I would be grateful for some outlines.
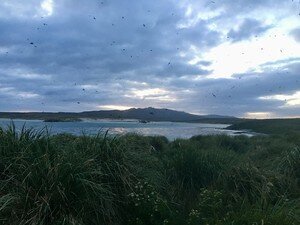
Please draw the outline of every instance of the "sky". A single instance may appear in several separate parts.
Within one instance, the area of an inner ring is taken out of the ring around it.
[[[91,110],[120,109],[152,107],[173,109],[198,114],[215,114],[254,118],[300,117],[300,0],[207,0],[99,0],[0,0],[0,111],[13,112],[45,111],[58,112],[77,112]]]

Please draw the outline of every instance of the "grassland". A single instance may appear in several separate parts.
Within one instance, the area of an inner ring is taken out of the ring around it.
[[[300,133],[300,118],[296,118],[294,119],[273,119],[251,120],[246,120],[236,121],[227,129],[240,130],[245,129],[261,133],[272,134],[281,134]]]
[[[180,139],[170,142],[165,137],[144,137],[132,134],[110,139],[105,133],[94,136],[74,136],[66,134],[51,136],[45,131],[37,131],[25,129],[17,132],[13,125],[8,129],[0,129],[0,224],[19,225],[133,225],[199,225],[203,224],[218,225],[296,225],[300,223],[300,133],[286,133],[273,136],[258,136],[249,138],[244,136],[231,137],[225,136],[197,136],[187,140]]]

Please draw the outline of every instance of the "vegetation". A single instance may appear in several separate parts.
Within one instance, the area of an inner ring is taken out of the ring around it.
[[[44,122],[80,122],[83,120],[79,118],[59,118],[57,119],[44,119]]]
[[[257,132],[269,134],[282,134],[284,133],[289,134],[292,132],[296,133],[300,133],[300,118],[296,118],[294,119],[273,119],[255,120],[251,120],[237,121],[233,123],[234,124],[227,128],[229,129],[238,130],[244,129],[251,130]]]
[[[220,225],[293,225],[300,224],[300,135],[296,133],[273,136],[257,136],[249,138],[244,136],[231,137],[225,136],[197,136],[187,140],[178,139],[170,143],[165,137],[144,137],[133,134],[112,138],[105,133],[94,136],[74,136],[67,134],[51,136],[47,134],[47,130],[39,131],[24,129],[18,132],[12,124],[8,129],[0,129],[0,224],[23,225],[91,225],[95,224],[128,225],[199,225],[203,224]]]

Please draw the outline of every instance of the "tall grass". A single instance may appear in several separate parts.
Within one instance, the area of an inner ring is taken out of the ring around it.
[[[109,224],[140,225],[218,224],[223,225],[265,224],[292,225],[299,224],[300,187],[299,178],[299,135],[286,136],[256,137],[200,136],[185,140],[180,139],[170,142],[165,137],[147,137],[131,134],[116,138],[111,138],[105,133],[100,133],[96,136],[76,136],[65,134],[50,136],[46,129],[41,131],[23,128],[17,131],[13,124],[6,129],[0,129],[0,224],[25,225],[78,225]]]
[[[151,162],[153,161],[146,151],[137,151],[126,143],[113,139],[108,139],[104,134],[93,137],[83,136],[79,138],[71,137],[51,137],[45,133],[22,129],[19,133],[12,125],[8,130],[0,132],[0,138],[1,142],[0,149],[1,160],[0,165],[1,170],[0,197],[0,219],[3,224],[113,224],[122,219],[122,207],[125,203],[126,196],[133,188],[138,179],[147,179],[147,174],[151,168],[158,177],[160,173],[151,165],[145,165],[143,161]]]

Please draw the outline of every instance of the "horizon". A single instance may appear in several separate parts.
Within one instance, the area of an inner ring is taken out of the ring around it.
[[[86,112],[99,111],[111,111],[115,110],[120,111],[125,111],[135,109],[147,109],[152,108],[150,109],[167,110],[171,110],[173,111],[187,113],[192,115],[203,116],[221,116],[237,118],[242,119],[254,119],[258,120],[271,119],[300,119],[300,116],[290,117],[282,117],[264,118],[260,118],[258,114],[258,117],[238,117],[230,115],[218,114],[198,114],[190,112],[184,111],[179,111],[175,109],[165,108],[157,108],[149,106],[150,107],[140,108],[136,108],[136,107],[125,109],[104,109],[100,110],[80,111],[0,111],[0,113],[44,113],[52,113],[56,114],[63,113],[73,113],[78,114]],[[0,118],[1,120],[1,116]]]
[[[185,112],[197,115],[221,115],[242,118],[270,119],[277,118],[300,118],[300,1],[290,1],[270,0],[264,1],[238,0],[233,4],[230,0],[217,1],[176,0],[156,1],[105,0],[101,1],[89,0],[83,2],[68,0],[29,0],[25,2],[17,0],[3,0],[0,4],[0,29],[2,30],[0,48],[0,112],[75,112],[109,110],[124,110],[132,108],[162,108]]]

